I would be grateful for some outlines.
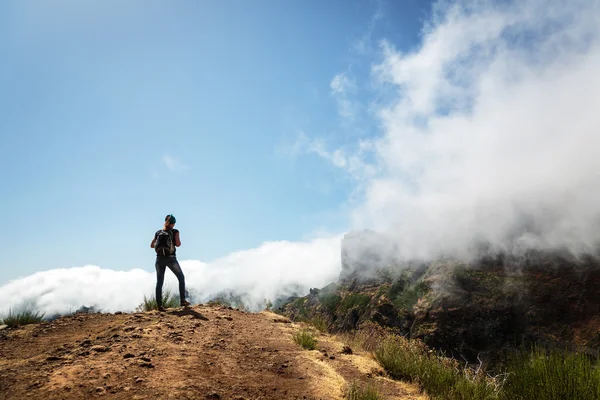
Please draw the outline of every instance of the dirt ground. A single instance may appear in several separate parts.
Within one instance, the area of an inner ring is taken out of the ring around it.
[[[150,312],[127,314],[76,314],[48,322],[0,331],[0,399],[90,399],[95,398],[130,399],[343,399],[350,382],[375,384],[385,399],[425,400],[415,386],[385,378],[382,370],[369,354],[353,349],[352,354],[341,354],[343,344],[330,335],[318,334],[317,350],[304,350],[292,340],[292,333],[302,326],[270,312],[249,313],[221,306],[200,305],[189,308],[170,309],[166,312]]]

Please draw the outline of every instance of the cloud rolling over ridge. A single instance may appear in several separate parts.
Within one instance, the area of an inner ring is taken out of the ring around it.
[[[275,300],[279,296],[291,295],[287,288],[291,285],[297,285],[307,292],[309,287],[320,287],[336,280],[340,271],[340,236],[329,238],[316,239],[309,242],[268,242],[257,248],[234,253],[210,263],[190,260],[179,260],[186,278],[186,285],[199,301],[204,301],[223,290],[237,290],[249,295],[249,306],[259,310],[265,299]],[[28,305],[49,315],[74,311],[81,306],[94,306],[107,312],[122,311],[133,311],[142,301],[144,295],[153,295],[156,280],[154,271],[135,269],[127,271],[118,271],[92,266],[80,267],[45,271],[12,281],[0,287],[0,297],[6,300],[0,308],[0,315],[5,315],[10,308],[17,310]],[[165,287],[177,294],[177,280],[168,269],[165,275]]]

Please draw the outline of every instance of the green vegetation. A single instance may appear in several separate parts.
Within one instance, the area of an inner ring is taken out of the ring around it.
[[[425,282],[421,281],[405,289],[398,294],[395,298],[391,298],[395,306],[400,309],[409,310],[414,306],[421,297],[428,293],[429,289],[428,285]]]
[[[503,388],[504,399],[524,400],[569,399],[600,399],[600,367],[597,362],[593,362],[588,356],[578,353],[569,353],[556,349],[545,350],[538,348],[534,348],[529,352],[520,352],[509,361],[508,367],[509,373]]]
[[[348,400],[383,400],[383,396],[379,392],[370,382],[364,387],[359,386],[355,381],[349,386],[346,398]]]
[[[180,303],[179,297],[171,293],[169,289],[165,291],[163,291],[162,298],[163,307],[168,308],[172,308],[179,307]],[[139,311],[145,311],[158,310],[158,307],[155,295],[148,297],[144,295],[143,303],[138,306],[136,310]]]
[[[521,351],[510,358],[506,365],[504,373],[494,378],[487,375],[483,369],[462,368],[455,359],[437,355],[420,341],[408,339],[380,331],[362,335],[362,343],[369,343],[377,360],[393,378],[417,383],[432,399],[467,400],[548,400],[561,399],[600,400],[600,365],[588,356],[579,353],[567,352],[556,349],[546,350],[535,348],[530,351]]]
[[[11,327],[16,326],[37,323],[41,322],[43,319],[45,314],[43,313],[40,314],[38,311],[34,311],[27,309],[18,312],[14,312],[11,310],[9,310],[8,315],[0,320],[0,324],[6,325]]]
[[[340,311],[343,313],[355,307],[359,308],[361,310],[365,308],[369,303],[371,301],[371,297],[367,295],[358,293],[350,293],[344,297],[339,306]]]
[[[307,298],[303,297],[301,297],[294,300],[291,305],[292,308],[298,310],[299,318],[300,319],[307,318],[308,315]]]
[[[475,372],[469,369],[461,369],[455,359],[437,356],[420,341],[406,339],[399,336],[390,335],[377,347],[374,353],[377,360],[393,378],[417,383],[433,398],[453,400],[492,400],[499,399],[499,392],[496,382],[482,373]]]
[[[343,298],[338,294],[334,292],[334,293],[319,294],[319,300],[326,310],[331,313],[335,313]]]
[[[306,322],[308,322],[313,325],[316,329],[322,332],[326,332],[327,330],[327,319],[323,316],[319,314],[317,314],[309,320]]]
[[[295,332],[292,336],[294,341],[298,344],[303,348],[309,350],[315,350],[317,342],[313,335],[310,331],[305,329],[300,331]]]

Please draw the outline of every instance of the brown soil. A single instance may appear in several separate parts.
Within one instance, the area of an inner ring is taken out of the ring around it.
[[[352,354],[342,354],[343,343],[328,335],[317,334],[317,350],[304,350],[292,340],[292,333],[302,326],[270,312],[250,313],[219,306],[200,305],[184,309],[171,309],[164,313],[152,312],[129,314],[77,314],[44,323],[0,331],[0,399],[22,399],[27,398],[60,399],[104,398],[129,399],[343,399],[348,385],[353,382],[374,384],[385,399],[426,399],[415,386],[389,379],[369,354],[352,349]]]

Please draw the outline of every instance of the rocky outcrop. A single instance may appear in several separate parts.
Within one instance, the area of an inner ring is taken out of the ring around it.
[[[453,260],[442,260],[424,263],[402,263],[394,258],[397,250],[390,240],[373,232],[365,231],[346,235],[342,245],[342,271],[338,282],[321,289],[311,289],[310,294],[283,305],[279,310],[293,318],[314,321],[331,331],[342,331],[356,329],[364,322],[371,321],[409,337],[422,339],[429,346],[475,361],[478,357],[490,360],[497,359],[505,350],[533,343],[568,345],[592,352],[600,345],[600,261],[592,257],[572,257],[565,253],[551,252],[528,252],[517,257],[504,254],[489,256],[468,264]]]

